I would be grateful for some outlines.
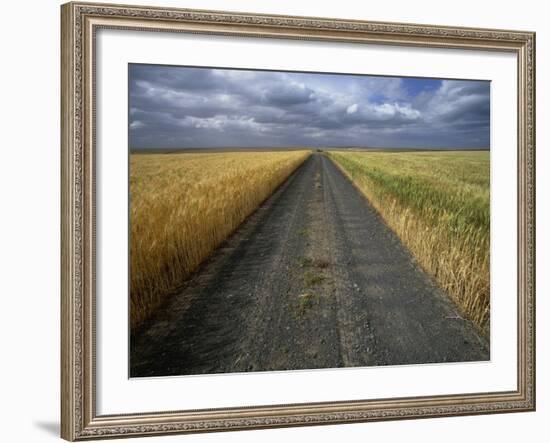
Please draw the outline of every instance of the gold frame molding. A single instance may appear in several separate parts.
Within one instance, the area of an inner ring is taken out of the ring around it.
[[[533,411],[535,407],[535,34],[531,32],[372,22],[256,14],[72,2],[61,6],[61,139],[62,143],[61,188],[62,285],[61,304],[61,436],[70,441],[102,438],[296,426],[523,411]],[[472,394],[282,405],[151,413],[97,416],[95,405],[95,309],[95,221],[94,118],[95,114],[94,77],[94,38],[96,30],[101,28],[313,40],[470,49],[511,52],[517,55],[518,85],[518,377],[516,391]]]

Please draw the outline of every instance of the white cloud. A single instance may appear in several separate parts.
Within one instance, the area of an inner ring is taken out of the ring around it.
[[[133,129],[137,129],[142,128],[146,126],[142,121],[138,120],[135,120],[130,123],[130,128]]]
[[[346,112],[348,114],[355,114],[353,113],[357,112],[358,106],[356,103],[347,107]]]
[[[416,109],[412,108],[410,104],[409,104],[402,106],[398,104],[393,104],[400,115],[407,119],[412,120],[419,119],[417,118],[421,117],[421,112]]]
[[[404,104],[394,103],[385,103],[377,105],[370,105],[364,114],[365,118],[373,118],[377,120],[389,120],[396,119],[415,120],[421,118],[421,113],[419,110],[415,109],[408,103]]]
[[[191,127],[197,129],[204,129],[222,131],[229,129],[238,130],[252,130],[261,131],[265,128],[251,117],[244,117],[246,116],[235,118],[229,117],[225,115],[217,115],[217,116],[205,118],[200,118],[188,116],[181,120],[180,121],[180,125],[184,127]]]

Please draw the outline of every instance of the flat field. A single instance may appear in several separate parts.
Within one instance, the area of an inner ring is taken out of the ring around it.
[[[313,152],[293,174],[217,248],[201,266],[178,287],[131,338],[131,377],[280,370],[477,361],[489,360],[489,342],[415,260],[411,253],[360,191],[324,153]]]
[[[412,253],[418,262],[456,302],[464,315],[472,320],[483,332],[488,333],[489,323],[489,304],[490,192],[490,151],[386,152],[341,152],[333,151],[328,154],[364,194]]]
[[[144,321],[170,292],[190,274],[308,157],[311,151],[298,151],[266,152],[237,152],[154,154],[130,154],[130,274],[131,328],[134,329]]]

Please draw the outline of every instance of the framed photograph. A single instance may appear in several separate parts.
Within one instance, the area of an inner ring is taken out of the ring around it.
[[[62,332],[62,438],[73,440],[527,411],[535,409],[535,34],[530,32],[83,3],[62,5]]]

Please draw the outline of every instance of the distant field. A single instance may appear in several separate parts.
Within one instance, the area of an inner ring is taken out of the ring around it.
[[[285,151],[281,152],[231,152],[200,154],[189,153],[167,154],[130,154],[130,267],[131,324],[132,330],[145,320],[171,290],[192,272],[217,247],[310,155],[310,151]]]
[[[420,263],[455,300],[462,311],[482,330],[487,334],[489,323],[489,292],[490,172],[489,151],[413,152],[349,152],[333,151],[328,154],[363,192]]]

